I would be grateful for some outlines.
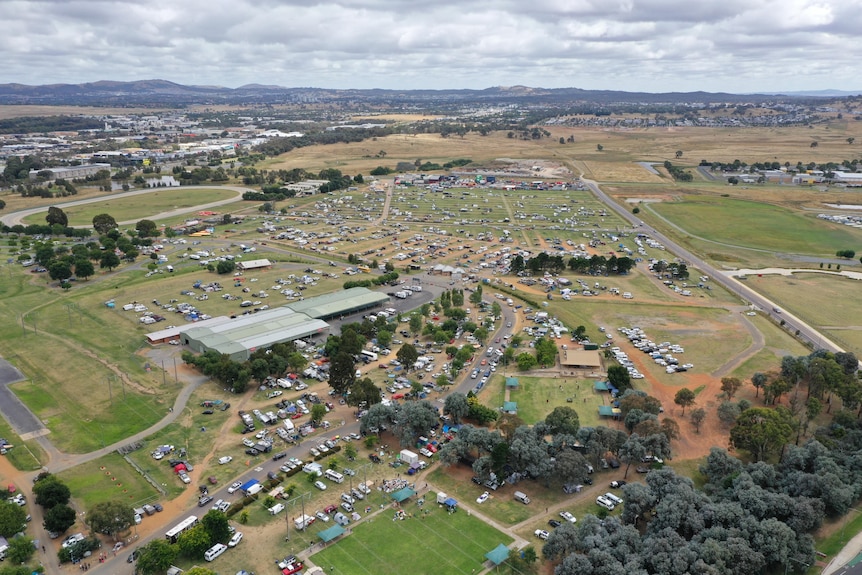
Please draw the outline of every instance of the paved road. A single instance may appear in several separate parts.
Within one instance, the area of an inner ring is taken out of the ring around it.
[[[781,311],[777,304],[746,286],[735,278],[728,275],[725,271],[715,268],[702,259],[661,233],[645,224],[635,215],[615,202],[601,190],[595,181],[581,179],[598,198],[616,212],[633,226],[636,232],[647,234],[659,241],[670,251],[686,261],[688,266],[696,268],[720,285],[743,300],[758,308],[761,312],[771,317],[777,322],[785,321],[786,328],[792,332],[799,331],[798,338],[811,343],[814,347],[834,352],[846,351],[800,319],[785,311]]]
[[[248,188],[233,186],[185,186],[174,189],[189,190],[201,190],[224,189],[236,192],[236,196],[226,199],[169,211],[149,216],[148,219],[155,220],[169,218],[219,206],[234,202],[241,198],[243,193],[249,191],[256,191]],[[65,202],[59,202],[51,205],[62,208],[101,202],[130,197],[168,190],[173,188],[151,188],[118,193]],[[30,208],[13,212],[0,216],[0,222],[10,226],[24,223],[24,218],[34,214],[48,211],[49,206]],[[129,225],[137,222],[139,220],[118,221],[118,225]],[[72,226],[76,227],[93,227],[91,226]]]
[[[7,361],[0,357],[0,413],[24,441],[39,433],[43,433],[47,431],[42,423],[17,397],[8,387],[10,384],[27,379],[20,371]]]

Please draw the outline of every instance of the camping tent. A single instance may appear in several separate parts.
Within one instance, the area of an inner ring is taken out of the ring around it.
[[[445,505],[450,509],[455,509],[457,506],[457,502],[454,498],[448,497],[450,498],[445,499],[444,504]]]

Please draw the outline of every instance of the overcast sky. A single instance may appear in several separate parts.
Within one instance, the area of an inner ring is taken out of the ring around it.
[[[181,83],[234,87],[254,83],[295,87],[412,89],[475,88],[516,85],[657,92],[702,90],[738,92],[833,89],[862,90],[862,0],[332,0],[0,0],[0,19],[6,32],[0,35],[0,83],[48,84],[116,80],[165,79]]]

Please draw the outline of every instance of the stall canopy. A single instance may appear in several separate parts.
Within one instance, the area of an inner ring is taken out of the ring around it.
[[[344,534],[346,530],[340,525],[335,525],[322,531],[318,532],[318,536],[325,544],[336,538]]]
[[[504,544],[499,544],[495,549],[485,554],[485,558],[491,561],[494,565],[498,565],[506,561],[509,555],[510,550]]]
[[[391,494],[392,499],[399,503],[400,503],[412,496],[415,495],[415,491],[409,487],[405,487]]]
[[[445,505],[450,508],[454,508],[457,507],[457,502],[454,498],[448,497],[444,502]]]

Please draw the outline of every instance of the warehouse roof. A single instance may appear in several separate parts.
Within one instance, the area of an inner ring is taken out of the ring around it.
[[[356,287],[345,290],[322,295],[291,303],[286,306],[296,312],[305,314],[311,318],[320,319],[326,319],[336,317],[340,315],[375,306],[389,301],[389,297],[385,294],[373,291],[363,287]]]
[[[245,350],[249,352],[281,342],[290,341],[325,331],[329,326],[322,320],[314,319],[285,307],[281,307],[243,316],[226,323],[210,326],[194,327],[186,331],[186,335],[209,349],[229,355]]]

